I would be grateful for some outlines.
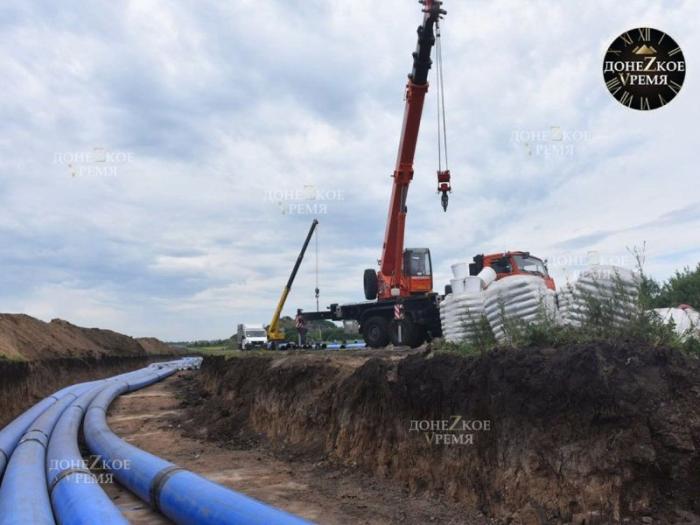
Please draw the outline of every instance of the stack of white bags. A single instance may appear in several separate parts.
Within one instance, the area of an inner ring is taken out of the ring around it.
[[[621,322],[631,317],[637,308],[640,280],[638,275],[631,271],[620,267],[595,265],[585,270],[576,281],[565,285],[558,294],[547,288],[545,281],[540,276],[523,274],[496,281],[496,275],[492,268],[486,267],[476,276],[468,276],[466,263],[452,265],[454,277],[451,281],[452,293],[447,295],[440,305],[440,313],[444,339],[450,342],[457,342],[472,339],[485,318],[497,340],[502,341],[508,338],[509,326],[547,322],[556,322],[577,326],[585,319],[593,299],[615,305],[614,318]]]
[[[515,328],[527,324],[533,324],[549,320],[553,322],[556,318],[557,312],[556,292],[548,288],[542,278],[534,275],[515,275],[492,283],[485,292],[485,313],[495,337],[499,341],[507,339],[509,325]]]
[[[628,269],[610,265],[594,265],[583,271],[577,280],[562,287],[558,295],[559,311],[559,320],[563,324],[574,326],[579,326],[591,316],[590,308],[600,306],[609,310],[615,323],[622,324],[631,319],[637,312],[641,280],[638,274]]]
[[[495,279],[495,272],[490,268],[486,269],[478,276],[469,276],[467,263],[461,263],[451,266],[454,277],[451,281],[452,293],[447,295],[440,305],[440,312],[443,336],[448,342],[456,342],[471,339],[475,336],[484,315],[484,296],[483,289]]]

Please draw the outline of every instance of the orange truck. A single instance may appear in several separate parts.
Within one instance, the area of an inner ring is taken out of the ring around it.
[[[524,251],[510,251],[506,252],[486,255],[477,255],[473,258],[473,262],[469,264],[469,271],[470,275],[476,275],[485,267],[490,267],[496,272],[497,280],[514,275],[533,275],[543,278],[548,288],[552,290],[556,290],[555,283],[549,274],[546,262]]]

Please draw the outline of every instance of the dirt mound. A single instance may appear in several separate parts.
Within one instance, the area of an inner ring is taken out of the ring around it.
[[[141,347],[150,355],[164,355],[176,353],[180,353],[181,350],[171,346],[155,338],[137,338],[136,340]]]
[[[66,321],[55,319],[48,323],[23,314],[0,314],[0,356],[13,360],[23,360],[52,359],[66,357],[98,357],[107,355],[116,356],[141,356],[156,354],[162,355],[175,353],[174,349],[155,339],[149,338],[139,340],[110,330],[78,327]]]
[[[478,509],[491,516],[513,523],[609,523],[652,516],[664,523],[681,523],[700,513],[700,362],[675,351],[619,346],[590,347],[578,346],[560,349],[499,350],[478,358],[453,355],[412,355],[399,360],[386,357],[359,359],[354,363],[325,355],[270,358],[206,359],[200,376],[202,400],[193,412],[196,424],[206,429],[212,439],[230,441],[263,438],[272,445],[301,455],[322,456],[399,481],[413,492],[433,492]]]
[[[84,381],[99,379],[140,368],[155,360],[146,356],[104,356],[99,358],[90,357],[82,358],[59,358],[50,360],[16,361],[0,360],[0,429],[19,414],[43,398],[66,386]]]

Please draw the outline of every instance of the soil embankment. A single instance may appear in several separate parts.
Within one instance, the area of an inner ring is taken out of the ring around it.
[[[0,356],[10,360],[34,360],[70,357],[131,356],[154,354],[161,355],[174,353],[173,348],[153,338],[136,339],[110,330],[80,327],[63,320],[55,319],[48,323],[24,314],[0,314]]]
[[[110,330],[79,327],[66,321],[55,319],[48,323],[23,314],[0,314],[0,429],[24,410],[42,398],[63,387],[77,382],[102,378],[138,368],[154,360],[159,356],[161,360],[180,352],[154,338],[133,338]]]
[[[560,349],[499,350],[477,358],[449,354],[370,357],[366,354],[322,353],[273,357],[206,358],[195,395],[191,395],[192,431],[237,448],[260,442],[301,461],[326,460],[396,482],[415,494],[433,494],[484,512],[488,516],[515,523],[693,523],[700,513],[700,362],[675,351],[621,346],[576,346]]]

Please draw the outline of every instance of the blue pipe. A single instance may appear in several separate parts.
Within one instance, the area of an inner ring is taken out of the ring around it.
[[[175,361],[177,362],[158,363],[134,372],[117,376],[83,394],[67,408],[56,425],[50,440],[47,452],[47,475],[49,492],[56,520],[60,525],[77,525],[99,523],[103,525],[125,525],[129,523],[99,485],[94,475],[90,472],[88,463],[83,459],[77,444],[79,428],[87,407],[100,392],[111,384],[125,384],[128,389],[137,389],[158,379],[159,375],[154,375],[154,371],[165,369],[186,368],[189,362]],[[98,462],[103,462],[104,458],[98,458]]]
[[[89,406],[84,423],[84,432],[89,449],[114,468],[117,460],[125,467],[109,469],[120,483],[177,524],[248,525],[274,524],[279,525],[309,525],[307,521],[226,488],[153,455],[125,442],[112,433],[106,422],[106,411],[114,399],[121,394],[157,381],[174,373],[173,369],[164,368],[153,372],[152,376],[143,378],[141,384],[123,383],[109,385],[98,394]]]
[[[92,382],[82,384],[69,388],[68,392],[50,406],[32,423],[15,448],[9,460],[0,490],[0,525],[51,525],[55,524],[46,486],[45,463],[46,445],[57,420],[70,403],[82,393],[94,386]]]
[[[65,410],[55,427],[48,445],[46,462],[48,489],[56,522],[60,524],[99,523],[106,525],[126,525],[128,522],[119,511],[99,485],[89,469],[89,463],[82,458],[78,445],[78,434],[85,407],[106,385],[102,384],[81,395]]]
[[[45,466],[46,462],[46,448],[57,422],[66,409],[82,394],[91,392],[95,394],[111,380],[101,380],[76,385],[65,388],[41,402],[18,418],[2,431],[3,443],[7,443],[6,450],[12,450],[0,488],[0,525],[45,524],[49,525],[55,523],[48,492]],[[139,371],[117,376],[123,380],[141,377],[145,373],[150,374],[152,369],[148,367]],[[21,429],[25,430],[20,440],[16,436]]]
[[[102,525],[127,525],[128,522],[101,487],[93,474],[89,470],[89,463],[83,459],[78,446],[78,434],[85,410],[95,396],[111,382],[118,381],[127,381],[148,369],[143,369],[133,373],[121,375],[91,389],[80,396],[65,410],[55,427],[48,445],[46,461],[48,488],[56,522],[62,525],[71,525],[100,523]]]
[[[0,478],[1,480],[7,464],[17,444],[30,426],[44,411],[68,393],[74,386],[69,386],[58,391],[46,398],[45,398],[17,417],[0,431]]]

